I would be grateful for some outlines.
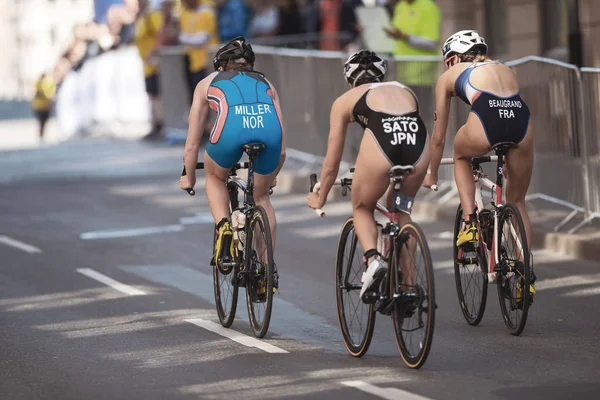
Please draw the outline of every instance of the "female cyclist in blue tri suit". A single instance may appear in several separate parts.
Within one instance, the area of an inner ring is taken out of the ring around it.
[[[275,243],[276,216],[269,197],[269,191],[285,159],[285,150],[281,112],[276,90],[261,73],[253,70],[255,57],[252,47],[246,43],[244,38],[237,37],[221,47],[214,57],[213,64],[216,71],[201,81],[196,87],[189,117],[189,126],[185,149],[184,158],[187,175],[181,177],[180,184],[182,189],[194,188],[196,180],[195,170],[202,135],[209,108],[217,112],[217,119],[209,138],[204,157],[204,164],[206,175],[206,192],[209,204],[218,232],[215,251],[215,263],[219,262],[221,252],[233,249],[231,242],[232,233],[229,210],[229,195],[225,184],[229,171],[240,159],[243,153],[242,145],[252,142],[259,142],[266,145],[265,149],[255,158],[254,197],[256,204],[262,206],[267,213],[272,233],[273,243]]]
[[[506,200],[516,204],[523,218],[528,242],[531,243],[531,225],[525,205],[525,197],[531,180],[533,165],[533,133],[531,125],[529,108],[520,96],[518,80],[512,70],[504,64],[489,59],[487,55],[488,48],[483,38],[474,30],[465,30],[456,33],[448,38],[442,47],[442,54],[448,70],[439,78],[436,89],[436,119],[431,142],[431,158],[430,173],[425,177],[424,186],[429,187],[437,183],[439,167],[443,152],[450,108],[451,98],[456,96],[472,107],[467,121],[459,130],[454,140],[454,173],[466,224],[457,239],[457,246],[479,240],[475,222],[475,184],[472,173],[471,158],[485,155],[490,152],[492,146],[502,142],[512,142],[517,145],[510,150],[506,158],[506,167],[504,172],[506,179]]]

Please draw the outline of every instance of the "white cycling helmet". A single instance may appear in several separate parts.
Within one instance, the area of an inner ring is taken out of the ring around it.
[[[462,30],[450,36],[445,42],[442,48],[442,55],[445,61],[449,57],[456,54],[463,54],[475,48],[483,48],[486,55],[488,47],[483,37],[482,38],[476,30]]]
[[[367,50],[361,50],[349,56],[344,65],[344,77],[349,84],[354,87],[356,82],[361,78],[370,82],[381,82],[384,78],[387,71],[386,61],[384,60],[375,53]]]

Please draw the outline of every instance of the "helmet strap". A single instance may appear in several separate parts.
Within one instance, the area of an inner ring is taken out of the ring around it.
[[[455,65],[453,64],[451,65],[452,62],[458,60],[458,55],[455,54],[455,55],[449,57],[444,60],[445,64],[448,70],[451,66]]]

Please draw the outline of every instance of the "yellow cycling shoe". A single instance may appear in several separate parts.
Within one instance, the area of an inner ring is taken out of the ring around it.
[[[233,261],[235,257],[235,248],[233,238],[233,232],[230,223],[227,219],[222,219],[217,226],[218,232],[215,244],[215,255],[214,259],[217,267],[224,275],[231,271],[232,266],[230,265]]]
[[[463,229],[458,235],[456,244],[458,248],[459,247],[466,243],[475,243],[479,241],[479,236],[477,228],[474,223],[467,223]]]
[[[521,277],[520,277],[517,283],[517,291],[515,299],[516,304],[520,304],[520,303],[522,299],[522,282],[523,278]],[[531,283],[529,287],[530,299],[530,304],[533,304],[534,300],[534,297],[536,292],[534,284]]]

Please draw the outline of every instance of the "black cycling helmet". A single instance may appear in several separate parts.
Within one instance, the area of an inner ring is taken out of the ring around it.
[[[238,36],[224,45],[218,50],[213,59],[213,66],[216,71],[223,64],[221,63],[241,58],[244,58],[248,63],[253,64],[255,60],[255,55],[250,44],[247,44],[245,38],[241,36]]]
[[[344,65],[344,77],[349,84],[354,87],[358,80],[370,82],[381,82],[384,78],[387,71],[387,65],[385,60],[384,60],[375,53],[367,50],[361,50],[349,56]]]

